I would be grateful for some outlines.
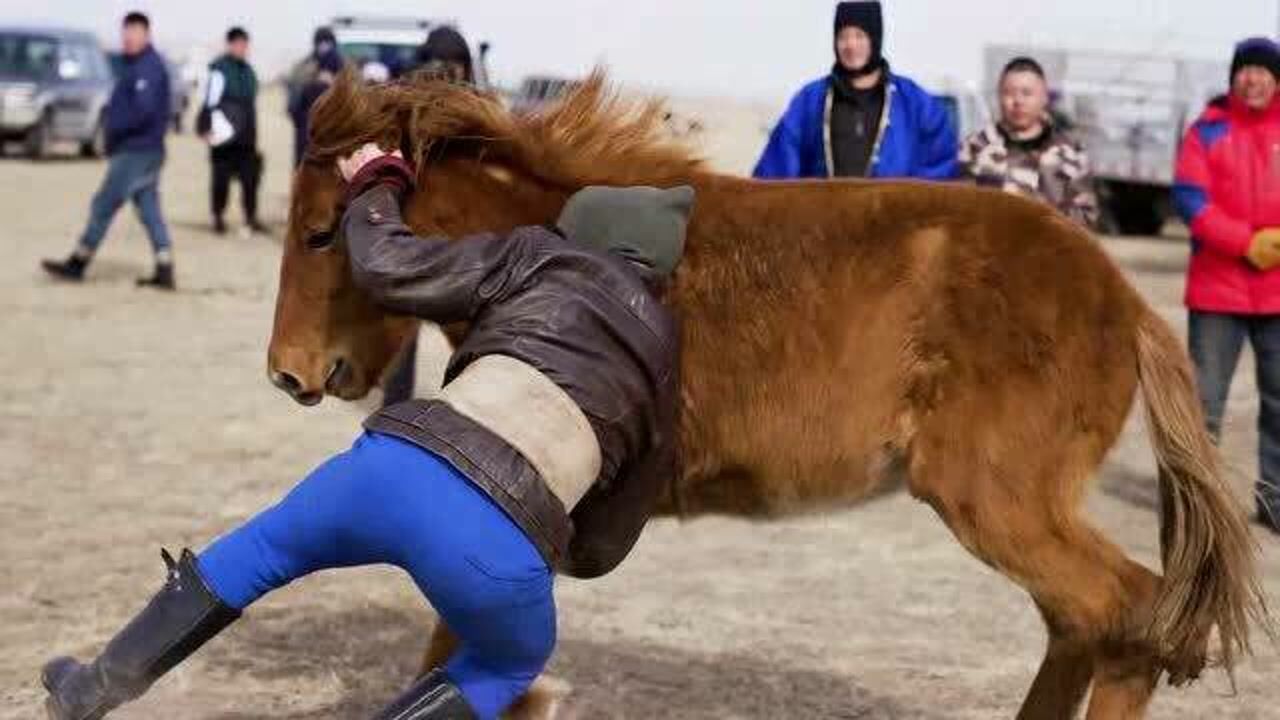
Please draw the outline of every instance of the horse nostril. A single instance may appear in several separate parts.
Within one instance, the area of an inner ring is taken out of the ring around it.
[[[274,383],[282,390],[292,395],[297,395],[302,389],[302,383],[297,377],[290,373],[282,371],[277,371],[274,375]]]
[[[318,405],[323,399],[323,393],[317,392],[304,392],[292,395],[297,403],[308,407]]]
[[[333,393],[347,381],[349,365],[344,358],[339,357],[334,362],[326,376],[325,383],[325,387],[326,391]]]
[[[346,365],[345,359],[341,358],[337,358],[332,365],[326,377],[326,384],[340,376],[344,370]]]

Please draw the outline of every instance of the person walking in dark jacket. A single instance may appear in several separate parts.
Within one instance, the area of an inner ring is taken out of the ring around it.
[[[43,674],[50,720],[95,720],[137,696],[272,590],[320,569],[387,563],[404,569],[460,640],[459,650],[375,717],[379,720],[493,720],[519,698],[542,671],[557,642],[553,576],[556,571],[587,579],[613,570],[632,549],[666,484],[674,477],[679,338],[676,322],[657,294],[679,260],[693,197],[692,188],[587,188],[569,199],[555,228],[536,226],[460,239],[414,236],[401,217],[400,205],[416,174],[401,158],[369,145],[338,164],[349,183],[342,231],[354,281],[388,311],[444,323],[478,319],[452,355],[440,395],[383,409],[370,418],[355,446],[318,467],[283,499],[197,554],[187,551],[170,563],[169,579],[146,607],[87,665],[65,657],[49,661]]]
[[[334,34],[329,27],[320,27],[313,34],[313,52],[292,71],[288,80],[289,92],[288,111],[294,126],[294,155],[295,167],[301,164],[306,150],[309,128],[309,112],[316,101],[331,86],[336,76],[342,69],[344,63],[339,51]]]
[[[836,61],[830,74],[801,88],[770,135],[770,139],[752,174],[757,178],[766,179],[846,177],[951,179],[957,176],[957,135],[943,103],[906,76],[892,72],[883,54],[884,30],[880,2],[871,0],[838,3],[834,23]]]
[[[226,34],[226,52],[210,65],[206,101],[198,119],[198,131],[210,145],[212,172],[211,200],[214,230],[219,234],[227,232],[224,218],[232,177],[239,181],[246,225],[252,232],[265,233],[266,229],[259,221],[257,211],[258,189],[262,171],[262,158],[257,147],[256,99],[258,90],[258,82],[252,66],[248,63],[249,35],[243,28],[233,27]]]
[[[164,60],[151,45],[149,18],[137,12],[126,15],[122,24],[123,71],[115,85],[106,111],[104,133],[109,162],[106,175],[91,204],[90,219],[70,257],[64,261],[43,260],[43,269],[58,279],[80,281],[120,207],[127,201],[133,202],[153,248],[155,263],[153,276],[138,280],[139,286],[170,290],[175,288],[171,240],[162,214],[159,191],[160,172],[165,160],[165,137],[170,111],[169,75]]]

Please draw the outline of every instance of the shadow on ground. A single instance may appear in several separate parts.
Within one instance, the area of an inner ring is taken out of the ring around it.
[[[550,671],[575,685],[567,713],[576,718],[763,718],[767,717],[889,719],[907,718],[929,720],[944,716],[883,698],[845,677],[817,671],[791,669],[731,655],[704,655],[639,643],[606,644],[569,639],[562,640]],[[247,619],[245,625],[207,649],[210,669],[219,668],[229,687],[286,679],[300,687],[339,684],[345,691],[340,701],[321,708],[293,712],[237,711],[214,716],[216,720],[257,720],[268,717],[295,720],[370,717],[409,684],[425,644],[424,614],[383,607],[367,607],[336,612],[315,612],[296,608],[264,612]]]

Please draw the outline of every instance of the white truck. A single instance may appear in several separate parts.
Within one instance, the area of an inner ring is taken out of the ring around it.
[[[994,104],[1000,71],[1013,56],[1032,56],[1045,67],[1055,100],[1054,111],[1086,146],[1097,177],[1105,231],[1136,235],[1157,235],[1172,212],[1170,197],[1178,148],[1183,134],[1209,100],[1227,90],[1228,63],[1188,58],[1009,45],[990,45],[985,52],[984,94]]]
[[[461,28],[455,20],[442,18],[340,15],[332,19],[329,26],[334,33],[340,54],[359,69],[370,63],[380,63],[391,77],[413,66],[419,48],[424,44],[430,32],[439,27]],[[487,60],[490,45],[482,41],[472,49],[473,65],[476,85],[487,89],[490,83]],[[288,76],[292,78],[297,76],[296,67]]]

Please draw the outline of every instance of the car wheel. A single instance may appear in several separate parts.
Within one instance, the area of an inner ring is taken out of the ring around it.
[[[90,139],[82,143],[80,149],[81,156],[88,158],[99,158],[105,156],[105,129],[103,120],[99,120]]]
[[[32,129],[28,131],[24,143],[27,156],[33,159],[39,159],[46,156],[50,153],[52,142],[52,117],[51,113],[46,112]]]

